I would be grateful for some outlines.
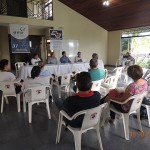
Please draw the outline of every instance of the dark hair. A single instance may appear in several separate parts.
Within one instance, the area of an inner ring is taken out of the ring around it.
[[[78,54],[82,53],[80,52],[76,53]]]
[[[0,62],[0,70],[4,70],[6,65],[8,65],[9,61],[6,59],[2,59]]]
[[[140,66],[136,65],[132,65],[131,67],[130,65],[127,71],[128,76],[130,77],[135,81],[141,78],[142,78],[143,74],[143,70]]]
[[[93,68],[97,67],[98,63],[97,59],[91,59],[90,62],[90,67]]]
[[[33,78],[34,80],[34,78],[39,76],[41,71],[41,68],[38,66],[34,66],[31,71],[31,78]]]
[[[98,54],[97,53],[93,53],[92,56],[92,58],[98,59]]]
[[[77,74],[76,78],[77,84],[77,88],[81,91],[86,91],[90,90],[92,86],[92,82],[90,74],[87,72],[82,72],[78,74]]]
[[[62,55],[67,52],[63,51],[62,54]]]
[[[33,59],[37,54],[38,56],[38,53],[34,53],[33,55]]]

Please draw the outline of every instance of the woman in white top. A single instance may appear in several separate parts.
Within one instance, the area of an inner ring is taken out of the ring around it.
[[[0,82],[7,81],[14,81],[16,78],[14,74],[10,72],[8,72],[10,69],[10,65],[8,60],[6,59],[4,59],[0,61]]]
[[[33,58],[31,60],[31,64],[34,65],[38,65],[38,64],[41,60],[36,52],[33,56]]]
[[[28,78],[24,80],[23,88],[26,89],[27,88],[39,86],[44,86],[49,85],[49,82],[47,82],[47,78],[43,77],[40,77],[41,68],[38,66],[34,66],[31,71],[31,78]]]

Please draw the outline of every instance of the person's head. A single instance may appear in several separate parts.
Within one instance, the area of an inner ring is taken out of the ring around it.
[[[5,71],[11,70],[10,69],[10,65],[8,60],[6,59],[2,59],[0,62],[0,70]]]
[[[90,67],[91,69],[96,68],[97,68],[98,64],[98,63],[97,59],[91,59],[90,62]]]
[[[54,58],[55,57],[55,53],[53,52],[51,52],[51,57]]]
[[[34,80],[34,78],[39,76],[41,71],[41,68],[38,66],[34,66],[31,71],[31,78],[33,78]]]
[[[126,56],[130,56],[130,53],[128,52],[127,51]]]
[[[81,52],[79,52],[77,53],[78,57],[81,57]]]
[[[97,59],[98,59],[98,54],[97,53],[93,53],[92,56],[92,58]]]
[[[62,56],[66,56],[66,51],[63,51],[62,54]]]
[[[36,52],[33,56],[34,59],[38,59],[38,57],[39,57],[37,53]]]
[[[91,90],[92,84],[92,82],[90,74],[87,72],[82,72],[78,74],[77,73],[76,80],[77,84],[76,84],[79,91],[84,92]]]
[[[130,77],[135,81],[136,81],[141,78],[142,78],[143,74],[143,69],[138,65],[132,65],[131,67],[130,65],[127,71],[128,76]]]
[[[39,66],[42,70],[44,68],[45,64],[45,63],[41,61],[40,63],[39,61]]]

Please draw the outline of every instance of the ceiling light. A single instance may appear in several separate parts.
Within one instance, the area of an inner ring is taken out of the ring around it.
[[[103,0],[103,6],[109,6],[109,0]]]

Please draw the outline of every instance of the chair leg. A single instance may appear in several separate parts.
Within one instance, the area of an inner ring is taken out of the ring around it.
[[[6,104],[9,104],[8,98],[6,96],[5,98]]]
[[[46,106],[48,114],[49,119],[51,119],[50,109],[49,106],[49,100],[47,98],[46,102]]]
[[[28,111],[29,119],[29,123],[33,122],[32,121],[32,103],[28,103]]]
[[[4,96],[2,95],[1,108],[1,113],[3,113],[4,101]]]
[[[148,116],[149,128],[150,126],[150,106],[148,105],[146,105],[146,108]]]
[[[58,86],[58,95],[60,99],[61,97],[61,87]]]
[[[53,101],[53,97],[51,89],[49,91],[52,98],[52,103]]]
[[[18,112],[20,112],[20,94],[17,94],[16,96],[17,100],[17,104]]]
[[[58,128],[57,133],[56,144],[60,142],[60,138],[62,127],[63,117],[60,113],[59,117]]]
[[[99,128],[99,123],[96,128],[96,130],[97,134],[100,147],[101,150],[103,150],[103,148],[101,138]]]
[[[124,128],[125,138],[127,140],[129,140],[129,114],[123,114],[123,124]]]
[[[57,140],[61,138],[58,136],[60,136],[59,132],[60,134],[61,122],[61,114],[59,114],[59,117],[57,130],[56,140],[56,144],[60,142]]]
[[[139,108],[136,112],[137,114],[137,118],[139,126],[140,131],[143,132],[141,124],[140,115],[140,110]]]
[[[23,111],[26,112],[26,101],[23,95]]]
[[[80,131],[76,131],[72,134],[74,135],[75,145],[75,150],[81,150],[81,137],[82,133]]]

